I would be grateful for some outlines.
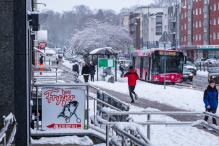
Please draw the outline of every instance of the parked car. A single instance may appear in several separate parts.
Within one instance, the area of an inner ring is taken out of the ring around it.
[[[213,67],[210,71],[209,69],[208,76],[208,80],[212,79],[215,80],[216,83],[219,83],[219,67]]]
[[[188,80],[193,81],[193,73],[190,72],[187,67],[183,67],[183,81],[184,81]]]
[[[194,62],[195,66],[200,66],[200,62],[202,66],[203,64],[204,66],[204,61],[208,60],[205,58],[201,58],[203,59],[198,59]]]
[[[204,65],[207,66],[207,65],[212,66],[213,63],[214,65],[214,62],[218,60],[214,59],[206,59],[208,60],[204,61]]]
[[[217,61],[213,62],[212,67],[219,67],[219,60],[215,60]]]
[[[183,65],[188,68],[189,71],[195,75],[197,74],[197,70],[194,64],[190,62],[187,61],[186,64]]]

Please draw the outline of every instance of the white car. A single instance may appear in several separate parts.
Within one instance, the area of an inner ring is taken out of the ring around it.
[[[218,61],[215,59],[207,59],[204,63],[205,66],[207,66],[207,65],[211,66],[215,63],[214,62]]]

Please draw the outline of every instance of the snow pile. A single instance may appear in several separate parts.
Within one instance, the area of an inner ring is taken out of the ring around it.
[[[0,138],[0,143],[5,136],[5,132]]]
[[[13,115],[14,114],[10,113],[9,114],[6,118],[5,116],[5,121],[9,121],[13,122]]]
[[[149,108],[147,108],[141,111],[144,112],[159,112],[160,110],[153,108],[147,107]]]
[[[101,111],[106,113],[109,112],[117,112],[117,111],[108,107],[103,107],[101,110]]]
[[[204,71],[201,71],[199,70],[197,71],[197,75],[204,76],[207,77],[208,76],[208,72],[206,71],[204,72]],[[207,70],[207,69],[206,69]]]
[[[72,136],[65,136],[63,137],[43,137],[38,140],[35,140],[31,138],[31,143],[34,144],[58,144],[62,145],[67,144],[84,145],[93,145],[93,143],[91,139],[87,136],[82,137]]]

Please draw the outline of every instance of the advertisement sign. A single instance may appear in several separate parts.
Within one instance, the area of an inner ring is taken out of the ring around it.
[[[74,129],[84,129],[85,113],[85,90],[83,89],[74,89],[60,88],[44,87],[42,90],[42,130],[51,129],[71,128]]]
[[[98,64],[99,68],[102,67],[115,67],[115,62],[113,58],[110,58],[106,59],[108,58],[104,58],[102,59],[98,59]]]

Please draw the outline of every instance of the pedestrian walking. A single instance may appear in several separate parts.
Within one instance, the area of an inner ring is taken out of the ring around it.
[[[218,106],[218,90],[217,90],[215,85],[215,81],[211,79],[210,81],[209,79],[209,84],[207,88],[204,92],[204,98],[203,100],[205,104],[206,111],[209,112],[216,113]],[[212,118],[213,124],[217,125],[217,123],[215,118]],[[208,120],[208,116],[205,116],[204,120],[206,121]],[[204,126],[203,128],[205,128]]]
[[[56,63],[58,66],[59,62],[59,59],[57,57],[56,59]]]
[[[79,83],[78,77],[79,73],[79,66],[77,61],[72,67],[72,71],[76,73],[73,73],[73,78],[76,78],[75,82]]]
[[[41,67],[42,65],[43,67],[43,56],[41,56],[39,62]],[[42,66],[39,70],[39,71],[43,71],[43,70]],[[42,75],[42,72],[39,73]]]
[[[84,77],[84,81],[85,83],[88,82],[90,71],[90,69],[88,65],[86,64],[88,63],[85,63],[82,69],[82,74]]]
[[[79,75],[79,66],[77,62],[72,66],[72,71],[75,72],[77,72]]]
[[[119,67],[119,69],[121,72],[121,76],[119,77],[123,78],[124,72],[124,65],[122,60]]]
[[[96,70],[95,69],[95,65],[94,67],[92,60],[90,63],[90,67],[89,65],[90,69],[91,81],[94,81],[94,77]]]
[[[133,70],[133,66],[130,66],[129,68],[129,72],[127,72],[124,76],[124,77],[128,77],[128,83],[129,93],[132,100],[131,103],[134,103],[133,95],[132,94],[136,95],[135,96],[135,100],[139,99],[138,98],[137,94],[134,92],[134,91],[136,84],[136,80],[140,79],[139,78],[139,77],[135,71]]]

